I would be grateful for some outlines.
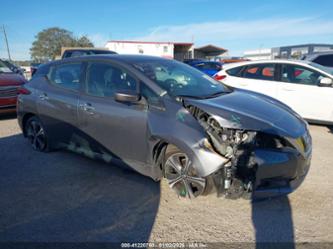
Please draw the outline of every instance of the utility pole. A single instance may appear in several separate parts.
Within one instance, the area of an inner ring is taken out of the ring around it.
[[[11,57],[9,48],[8,41],[5,29],[5,28],[4,24],[2,28],[3,28],[3,30],[4,36],[7,49],[8,57],[9,61],[11,61]]]

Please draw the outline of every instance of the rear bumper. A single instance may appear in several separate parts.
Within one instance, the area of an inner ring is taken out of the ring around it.
[[[0,114],[8,113],[12,113],[16,112],[16,106],[17,98],[16,96],[14,97],[0,97]]]

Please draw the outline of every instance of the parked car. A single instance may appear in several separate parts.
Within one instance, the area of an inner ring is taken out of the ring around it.
[[[20,74],[23,76],[25,71],[24,69],[7,60],[0,60],[1,61],[9,68],[10,68],[12,72]]]
[[[213,61],[197,60],[193,60],[186,63],[193,67],[200,70],[201,71],[210,76],[212,76],[214,75],[222,69],[222,63]]]
[[[277,99],[288,105],[304,118],[311,122],[327,124],[333,124],[333,90],[332,86],[333,80],[333,70],[315,63],[307,61],[277,60],[268,60],[264,61],[256,61],[231,64],[224,67],[222,70],[213,77],[221,82],[233,87],[245,89],[261,93]]]
[[[30,66],[31,77],[35,74],[38,68],[42,63],[41,63],[33,62],[35,63],[31,63]]]
[[[24,77],[20,74],[12,71],[3,61],[0,61],[0,114],[9,113],[15,113],[16,109],[17,96],[20,86],[22,86],[26,81]]]
[[[75,48],[71,49],[67,49],[63,51],[62,55],[62,59],[66,58],[83,56],[90,55],[109,54],[116,54],[116,52],[107,49],[103,49],[85,48]]]
[[[333,68],[333,52],[322,52],[320,53],[315,53],[308,55],[305,56],[301,59],[304,60],[305,60],[313,62],[321,65],[324,66],[328,67]]]
[[[221,63],[225,64],[234,63],[246,61],[250,61],[249,59],[242,57],[228,57],[225,56],[221,57],[217,57],[215,58],[221,62]]]
[[[39,67],[34,77],[25,87],[25,93],[19,95],[18,121],[24,135],[36,151],[47,151],[57,148],[65,148],[91,157],[128,166],[155,180],[166,178],[170,186],[179,196],[192,198],[217,191],[218,195],[229,198],[250,197],[257,198],[290,193],[302,183],[309,169],[312,149],[311,138],[305,121],[287,106],[271,98],[251,92],[229,88],[203,73],[183,63],[168,59],[139,55],[114,55],[110,56],[85,56],[56,61]]]

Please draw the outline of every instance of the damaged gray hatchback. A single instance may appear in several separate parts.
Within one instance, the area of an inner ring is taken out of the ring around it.
[[[122,55],[101,55],[73,58],[53,62],[39,67],[32,80],[20,89],[18,100],[18,120],[23,133],[35,150],[42,151],[63,148],[91,157],[128,166],[139,172],[156,180],[166,178],[170,187],[180,196],[191,198],[212,193],[228,198],[270,197],[290,193],[299,186],[304,179],[309,169],[312,151],[311,138],[305,121],[287,106],[276,100],[266,96],[225,86],[199,71],[185,64],[172,60],[148,56]]]

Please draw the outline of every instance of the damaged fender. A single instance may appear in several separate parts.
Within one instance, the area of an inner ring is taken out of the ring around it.
[[[207,147],[207,136],[202,127],[188,111],[182,106],[172,101],[165,101],[165,104],[170,105],[168,108],[173,108],[176,112],[163,112],[156,110],[150,110],[148,116],[148,124],[151,138],[154,142],[151,144],[153,145],[162,140],[169,144],[175,145],[175,146],[188,155],[196,170],[199,176],[205,177],[221,168],[228,160],[214,151]]]

